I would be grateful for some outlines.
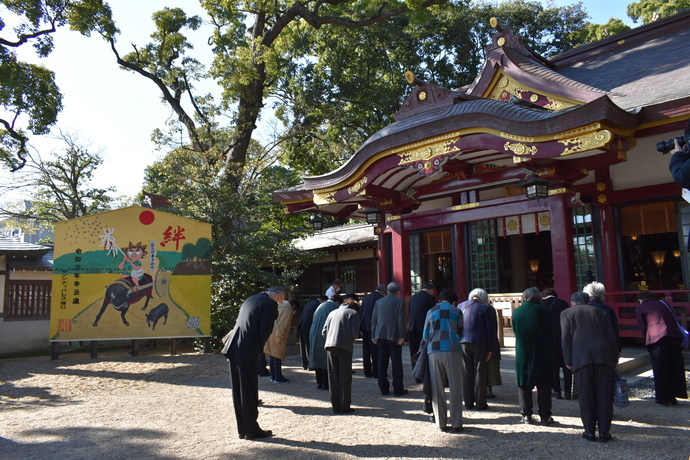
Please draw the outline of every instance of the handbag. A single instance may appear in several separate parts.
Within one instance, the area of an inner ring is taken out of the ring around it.
[[[613,401],[615,406],[620,407],[626,407],[629,405],[629,401],[627,379],[622,378],[619,372],[615,370],[613,386],[614,392],[614,397]]]
[[[661,300],[662,303],[667,306],[667,307],[671,312],[676,321],[678,327],[682,337],[681,339],[683,347],[689,350],[690,346],[690,333],[681,325],[679,320],[672,308],[668,305],[665,301]]]

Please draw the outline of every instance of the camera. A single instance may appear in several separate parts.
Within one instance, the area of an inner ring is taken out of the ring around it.
[[[657,151],[663,154],[667,154],[668,153],[675,148],[674,139],[678,139],[680,146],[683,147],[686,145],[686,139],[690,138],[687,129],[685,135],[665,141],[657,142],[656,147]]]

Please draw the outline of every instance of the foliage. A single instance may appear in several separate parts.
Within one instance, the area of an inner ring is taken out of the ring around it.
[[[232,328],[242,302],[249,296],[274,285],[281,285],[291,290],[300,273],[297,268],[308,264],[315,255],[293,248],[292,239],[306,234],[308,226],[307,217],[302,215],[286,215],[280,206],[272,200],[271,191],[295,185],[300,178],[288,169],[274,165],[271,154],[254,141],[250,150],[249,161],[245,168],[241,188],[237,190],[222,180],[224,163],[219,152],[216,157],[201,154],[190,148],[178,148],[146,170],[145,185],[148,192],[169,196],[174,206],[173,212],[188,217],[213,223],[212,335],[214,348],[220,346],[219,339]]]
[[[37,153],[27,155],[27,163],[23,171],[15,173],[14,183],[10,187],[15,191],[27,190],[29,194],[28,202],[31,206],[23,210],[2,209],[2,213],[21,219],[35,219],[44,225],[50,225],[55,222],[71,219],[96,213],[111,209],[114,200],[108,194],[113,192],[114,188],[105,189],[90,187],[94,172],[103,161],[101,152],[93,152],[89,150],[91,146],[74,134],[61,132],[58,138],[66,144],[62,152],[53,154],[52,159],[44,159]]]
[[[620,19],[611,18],[607,24],[596,24],[588,23],[588,25],[580,31],[580,35],[579,39],[583,44],[590,43],[604,39],[619,33],[627,31],[631,29],[628,25],[624,24]]]
[[[484,60],[484,51],[495,31],[490,25],[490,18],[495,16],[503,26],[514,27],[513,32],[521,34],[525,43],[537,52],[547,56],[573,48],[582,42],[579,32],[586,27],[586,13],[580,4],[564,7],[544,6],[539,2],[514,0],[498,4],[485,2],[473,4],[457,1],[361,28],[343,30],[334,26],[312,29],[296,26],[285,35],[292,45],[284,50],[285,71],[279,76],[276,89],[271,95],[276,113],[286,128],[282,138],[283,161],[301,172],[311,175],[325,174],[343,164],[371,135],[393,122],[393,118],[410,89],[404,79],[405,70],[410,70],[419,78],[449,88],[455,88],[471,83]],[[289,60],[295,48],[306,51],[302,60]]]
[[[655,20],[669,17],[676,14],[690,9],[690,0],[644,0],[629,4],[627,8],[627,14],[635,23],[640,22],[647,24]]]
[[[55,123],[62,108],[62,97],[56,84],[54,73],[42,66],[19,61],[15,49],[28,44],[32,45],[39,57],[46,57],[53,49],[52,35],[59,27],[67,25],[87,36],[95,27],[115,32],[109,7],[100,0],[69,1],[65,0],[5,0],[0,14],[7,15],[5,19],[0,16],[0,32],[7,34],[0,37],[0,106],[3,110],[0,114],[0,162],[13,172],[25,166],[28,153],[29,132],[35,135],[45,135]],[[17,24],[8,35],[6,28],[8,22]]]

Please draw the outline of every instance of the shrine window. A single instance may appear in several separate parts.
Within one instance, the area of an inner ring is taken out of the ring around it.
[[[683,263],[681,259],[686,257],[687,253],[680,250],[683,234],[682,228],[689,226],[685,223],[680,231],[677,224],[677,214],[676,203],[672,201],[664,201],[626,206],[620,206],[619,213],[622,266],[625,290],[669,290],[684,289]],[[689,220],[687,205],[681,205],[681,221]]]

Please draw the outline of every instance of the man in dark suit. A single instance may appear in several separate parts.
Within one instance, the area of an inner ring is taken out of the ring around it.
[[[435,287],[433,283],[425,283],[421,291],[413,295],[409,301],[409,317],[407,327],[407,331],[409,343],[410,359],[417,353],[422,337],[427,312],[437,304],[436,299],[433,294]],[[414,369],[414,362],[412,362],[412,368]]]
[[[361,307],[361,316],[360,329],[362,336],[363,365],[365,377],[371,377],[378,378],[378,350],[372,341],[371,328],[371,320],[375,303],[379,300],[383,298],[386,293],[386,286],[382,284],[378,284],[375,291],[364,297]]]
[[[313,320],[314,313],[320,304],[328,300],[325,295],[319,295],[317,298],[307,302],[303,308],[298,327],[300,346],[300,351],[303,369],[308,371],[309,365],[309,341],[310,331]]]
[[[561,313],[562,346],[565,364],[572,370],[579,393],[578,401],[584,429],[583,438],[590,441],[596,441],[595,430],[597,423],[601,442],[607,442],[612,438],[610,431],[613,414],[613,393],[612,389],[614,372],[617,367],[618,355],[617,338],[608,315],[603,309],[588,304],[590,296],[583,292],[574,292],[571,297],[572,306]]]
[[[249,297],[242,305],[234,328],[224,339],[225,346],[221,352],[228,357],[234,407],[240,439],[246,439],[250,440],[272,436],[272,432],[268,430],[262,430],[257,423],[258,415],[258,355],[262,350],[272,331],[278,315],[277,305],[285,299],[285,291],[283,287],[278,286],[269,288],[266,292]]]
[[[394,396],[403,396],[409,392],[403,386],[402,344],[404,344],[406,332],[404,302],[400,297],[400,288],[398,284],[392,282],[387,285],[387,295],[375,303],[372,318],[372,342],[377,345],[378,353],[378,383],[382,394],[387,396],[390,392],[389,382],[387,377],[389,358],[392,362],[393,390]]]
[[[571,399],[572,379],[572,372],[565,366],[561,345],[561,330],[560,315],[565,309],[570,307],[567,301],[558,298],[556,291],[552,288],[546,288],[542,290],[543,301],[541,305],[549,310],[551,317],[554,368],[553,395],[556,399],[562,399],[560,380],[560,369],[563,369],[564,383],[564,392],[566,401]]]

